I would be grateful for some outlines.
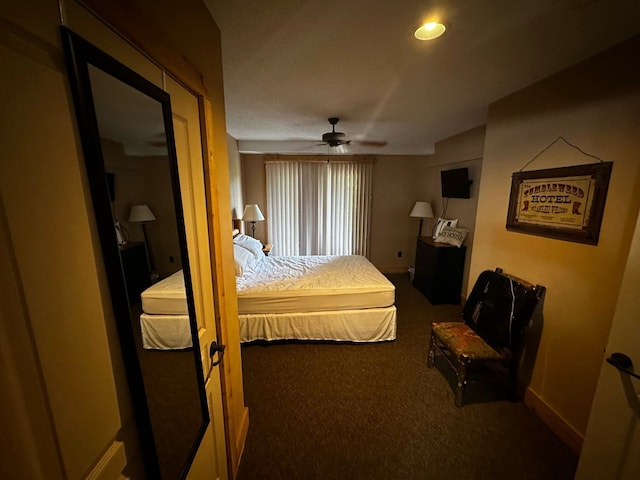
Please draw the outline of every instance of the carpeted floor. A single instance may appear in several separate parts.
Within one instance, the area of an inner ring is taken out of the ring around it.
[[[396,286],[396,303],[398,310],[397,341],[372,344],[293,343],[244,345],[242,351],[245,399],[250,411],[250,428],[238,475],[238,480],[261,479],[447,479],[480,480],[573,479],[577,456],[555,436],[523,403],[504,400],[499,391],[470,390],[466,406],[455,408],[447,363],[440,362],[431,370],[425,366],[431,320],[460,319],[461,307],[452,305],[433,306],[410,283],[407,275],[391,275],[390,279]]]

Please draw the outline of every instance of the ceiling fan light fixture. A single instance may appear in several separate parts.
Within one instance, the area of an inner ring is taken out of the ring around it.
[[[345,136],[345,134],[341,132],[329,132],[322,135],[322,142],[330,144],[332,146],[336,146],[341,143],[344,142]]]
[[[325,144],[329,147],[336,148],[338,153],[342,153],[348,151],[345,147],[354,143],[370,147],[384,147],[388,142],[374,141],[357,141],[353,142],[350,140],[346,139],[346,134],[342,132],[337,132],[335,128],[340,119],[337,117],[329,117],[328,121],[332,127],[331,132],[327,132],[322,135],[322,141],[321,145]]]
[[[445,32],[446,28],[444,24],[437,22],[429,22],[424,24],[415,30],[414,34],[415,38],[422,41],[431,40],[439,37]]]
[[[323,143],[327,143],[331,147],[336,147],[341,145],[351,143],[345,140],[346,135],[342,132],[336,132],[335,129],[336,124],[340,121],[338,117],[330,117],[328,120],[332,127],[332,131],[327,133],[323,134],[322,139]]]

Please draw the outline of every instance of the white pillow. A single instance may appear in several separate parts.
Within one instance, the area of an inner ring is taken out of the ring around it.
[[[439,235],[441,231],[445,226],[454,228],[457,227],[458,221],[458,219],[450,219],[438,218],[435,229],[433,235],[434,240],[438,235]]]
[[[469,230],[462,228],[455,228],[444,226],[435,240],[438,242],[445,243],[458,247],[460,247],[466,238]]]
[[[262,243],[258,240],[254,238],[244,234],[239,234],[233,238],[233,244],[241,246],[248,250],[259,260],[264,256]]]
[[[252,252],[239,245],[234,245],[234,250],[235,272],[236,276],[242,276],[252,271],[254,267],[258,264],[258,259],[254,256]]]

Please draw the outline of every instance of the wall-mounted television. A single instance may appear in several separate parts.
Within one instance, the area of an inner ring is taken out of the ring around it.
[[[459,198],[470,199],[470,186],[472,182],[469,178],[468,172],[468,168],[461,168],[441,171],[441,190],[443,198]]]

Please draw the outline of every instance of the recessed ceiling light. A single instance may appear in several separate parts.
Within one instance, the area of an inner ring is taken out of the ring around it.
[[[437,22],[428,22],[417,29],[414,33],[415,38],[419,40],[431,40],[436,38],[440,36],[445,32],[446,28],[444,24]]]

